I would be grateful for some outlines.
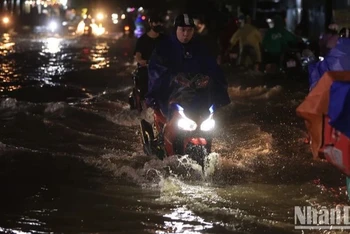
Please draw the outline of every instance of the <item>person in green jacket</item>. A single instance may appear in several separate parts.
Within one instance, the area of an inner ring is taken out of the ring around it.
[[[272,71],[276,69],[276,65],[280,66],[282,56],[288,49],[291,45],[295,45],[298,41],[298,37],[286,29],[284,25],[284,21],[280,15],[275,16],[273,21],[274,25],[272,28],[268,29],[263,39],[262,45],[264,50],[264,61],[267,66],[266,70],[272,70]]]

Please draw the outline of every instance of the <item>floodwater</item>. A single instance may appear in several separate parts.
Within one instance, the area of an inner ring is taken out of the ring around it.
[[[7,233],[200,233],[332,233],[324,230],[304,231],[294,230],[294,207],[310,205],[332,207],[347,203],[344,177],[332,166],[323,162],[314,162],[307,146],[303,143],[304,131],[303,121],[295,116],[295,109],[307,93],[307,82],[302,75],[296,79],[286,79],[282,75],[274,77],[223,67],[231,85],[229,90],[232,103],[219,111],[216,117],[218,124],[210,169],[205,177],[201,174],[199,166],[188,160],[186,156],[173,156],[162,161],[144,154],[137,134],[140,115],[135,111],[129,110],[128,95],[132,86],[131,73],[135,67],[132,60],[132,54],[135,41],[130,39],[102,39],[24,38],[3,34],[0,43],[0,93],[0,232]]]

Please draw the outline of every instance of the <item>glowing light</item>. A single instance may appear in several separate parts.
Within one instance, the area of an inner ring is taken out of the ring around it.
[[[136,11],[135,10],[135,8],[127,8],[127,11],[128,13]]]
[[[92,27],[93,29],[93,33],[98,36],[103,35],[105,32],[105,28],[101,27],[98,27],[96,24],[97,27],[96,28]]]
[[[98,36],[102,35],[106,32],[105,28],[94,23],[91,23],[90,26],[92,30],[92,34]],[[84,34],[84,30],[86,26],[87,27],[89,26],[85,25],[84,21],[82,21],[78,24],[77,28],[76,33],[82,35],[80,34]]]
[[[85,25],[84,21],[83,21],[79,22],[79,23],[77,27],[76,33],[79,34],[83,34],[84,32]]]
[[[57,29],[58,26],[56,22],[50,22],[49,27],[52,33],[53,32]]]
[[[10,21],[8,17],[4,17],[2,20],[4,24],[8,24]]]
[[[200,129],[203,131],[210,131],[214,129],[215,125],[215,119],[214,121],[212,113],[208,119],[207,119],[201,124]]]
[[[125,13],[124,15],[123,13],[121,16],[121,19],[125,19],[126,17]]]
[[[129,26],[125,26],[124,29],[125,31],[129,31],[130,29],[130,27]]]
[[[144,16],[142,16],[141,19],[144,20],[147,18]]]
[[[59,0],[60,4],[64,6],[67,6],[68,0]]]
[[[202,233],[200,232],[207,229],[211,229],[214,225],[210,222],[206,222],[202,217],[197,216],[191,211],[183,207],[178,207],[180,208],[175,208],[172,213],[164,215],[163,217],[170,219],[169,221],[164,221],[164,225],[167,230],[176,230],[177,233],[186,233],[189,227],[190,226],[185,223],[185,221],[190,222],[194,222],[199,223],[195,226],[195,230],[194,230],[190,232],[196,234],[198,233]]]
[[[104,15],[102,13],[98,13],[96,16],[97,19],[99,20],[103,20],[104,19]]]
[[[197,129],[197,123],[187,117],[184,113],[183,110],[183,108],[181,107],[182,109],[179,109],[179,114],[180,114],[182,118],[179,119],[178,123],[178,127],[183,130],[188,131],[193,131]]]
[[[59,52],[60,50],[60,42],[61,40],[57,38],[48,38],[47,40],[46,47],[44,51],[45,52],[54,54]]]

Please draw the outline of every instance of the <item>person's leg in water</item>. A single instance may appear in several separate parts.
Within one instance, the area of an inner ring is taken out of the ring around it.
[[[246,47],[244,46],[240,49],[239,60],[239,64],[237,64],[241,67],[245,67],[246,66],[246,62],[248,54],[247,55]]]
[[[148,71],[146,67],[141,67],[143,68],[138,68],[136,82],[136,87],[139,91],[139,99],[137,104],[137,108],[140,112],[141,111],[146,108],[145,101],[144,102],[146,93],[147,95],[148,89]]]
[[[242,50],[241,57],[241,65],[247,68],[254,67],[255,63],[257,60],[257,55],[254,47],[250,45],[244,45]]]
[[[277,71],[280,66],[280,56],[279,54],[275,54],[267,52],[265,54],[265,63],[266,61],[265,71],[268,73],[275,73]]]
[[[143,101],[145,98],[145,96],[148,91],[148,69],[145,67],[141,67],[143,68],[139,68],[138,75],[138,83],[137,85],[140,91],[140,96]]]
[[[254,47],[250,46],[248,52],[249,50],[249,57],[251,61],[251,66],[254,71],[259,71],[259,66],[258,55],[256,49]]]

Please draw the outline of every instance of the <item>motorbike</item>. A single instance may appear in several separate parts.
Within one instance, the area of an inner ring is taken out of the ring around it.
[[[283,70],[288,73],[292,73],[308,72],[308,65],[312,62],[317,61],[316,56],[316,52],[313,44],[307,40],[298,43],[297,45],[291,46],[289,50],[284,54],[283,59]]]
[[[151,124],[145,120],[141,120],[140,126],[141,130],[141,138],[144,150],[147,155],[156,154],[161,160],[168,156],[177,155],[187,155],[199,165],[201,166],[204,173],[208,156],[211,152],[212,141],[215,128],[214,111],[214,105],[210,104],[210,77],[198,75],[190,79],[178,76],[174,81],[176,87],[174,92],[170,95],[169,104],[169,112],[166,116],[158,107],[154,111],[154,123]]]
[[[283,55],[282,59],[283,63],[282,64],[282,69],[287,73],[295,72],[299,72],[300,71],[302,67],[301,60],[301,56],[300,49],[298,48],[291,48]]]

